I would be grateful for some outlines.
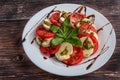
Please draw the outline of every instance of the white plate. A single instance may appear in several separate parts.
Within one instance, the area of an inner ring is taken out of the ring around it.
[[[38,26],[35,26],[28,34],[26,37],[26,41],[24,43],[23,41],[23,46],[26,53],[30,60],[37,66],[42,69],[46,71],[57,75],[66,76],[75,76],[87,74],[92,72],[98,69],[104,65],[110,58],[112,55],[115,48],[116,40],[116,36],[113,28],[113,31],[106,45],[107,46],[109,46],[109,48],[105,53],[98,57],[98,58],[94,64],[92,65],[90,69],[86,70],[86,68],[91,62],[92,61],[82,64],[80,64],[73,66],[66,67],[65,64],[62,63],[57,61],[53,58],[44,59],[43,56],[43,54],[41,54],[38,46],[35,41],[32,45],[31,42],[35,36],[35,28]],[[76,4],[57,4],[59,5],[54,5],[46,8],[40,11],[33,16],[28,22],[25,27],[23,32],[22,39],[23,39],[26,34],[31,28],[32,27],[38,22],[41,18],[42,17],[46,14],[50,12],[55,6],[57,6],[56,10],[60,10],[60,11],[64,10],[65,11],[69,11],[71,12],[75,10],[80,5]],[[98,55],[101,49],[106,42],[112,27],[112,25],[110,24],[106,26],[103,31],[100,31],[98,35],[99,37],[99,48],[95,55],[90,56],[92,57],[87,58],[82,61],[83,62],[94,57]],[[101,26],[102,26],[109,22],[102,14],[91,8],[87,7],[87,10],[86,15],[95,14],[95,22],[94,24],[98,30]]]

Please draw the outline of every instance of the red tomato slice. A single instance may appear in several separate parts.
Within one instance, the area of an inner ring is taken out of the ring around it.
[[[75,26],[76,22],[77,22],[86,17],[84,14],[76,13],[72,13],[70,16],[70,21],[72,25],[73,29]]]
[[[94,49],[93,54],[97,51],[98,47],[98,41],[92,34],[84,33],[85,34],[81,34],[78,36],[79,38],[84,37],[88,37],[92,40],[94,45]]]
[[[43,54],[49,54],[49,48],[47,47],[42,47],[41,45],[40,50]]]
[[[61,45],[56,45],[58,46],[54,46],[50,47],[50,51],[49,49],[50,54],[54,54],[59,50],[60,46]]]
[[[80,28],[80,30],[81,32],[88,29],[92,31],[97,33],[97,29],[96,31],[95,27],[91,26],[93,25],[87,24],[82,24]]]
[[[42,47],[41,45],[40,50],[40,51],[45,54],[54,54],[59,50],[60,46],[61,45],[56,45],[58,46],[46,47]]]
[[[53,13],[50,17],[50,19],[51,23],[55,25],[60,27],[61,25],[61,23],[57,20],[59,20],[60,12],[57,12]]]
[[[79,47],[75,47],[74,45],[73,49],[73,53],[69,59],[65,60],[63,60],[63,64],[64,63],[68,65],[73,65],[77,64],[81,62],[83,58],[83,52],[81,48]]]
[[[55,34],[51,32],[44,29],[42,25],[41,25],[37,27],[36,32],[37,35],[42,38],[50,38],[55,37]]]

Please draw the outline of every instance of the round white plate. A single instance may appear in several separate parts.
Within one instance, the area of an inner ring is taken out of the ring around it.
[[[104,27],[104,29],[98,33],[99,39],[99,48],[97,52],[93,55],[90,57],[83,60],[82,63],[98,55],[100,52],[104,44],[106,43],[106,47],[109,46],[109,49],[104,53],[100,56],[99,56],[95,62],[91,67],[90,69],[86,70],[86,68],[91,62],[90,60],[89,62],[82,64],[80,64],[72,66],[66,67],[66,65],[62,63],[57,61],[53,58],[49,58],[45,59],[43,57],[44,55],[40,52],[39,47],[35,41],[32,45],[31,42],[35,36],[35,30],[37,26],[38,25],[40,24],[39,20],[46,14],[50,12],[55,6],[57,7],[56,10],[64,11],[68,11],[72,12],[78,7],[82,5],[74,4],[57,4],[59,5],[54,5],[41,10],[32,17],[28,22],[25,27],[23,32],[22,39],[23,39],[27,32],[34,26],[35,26],[28,34],[25,38],[27,39],[23,42],[23,47],[27,55],[32,62],[37,66],[42,69],[46,71],[57,75],[66,76],[73,76],[84,75],[92,72],[98,69],[104,65],[110,58],[112,55],[115,48],[116,40],[116,36],[114,30],[114,28],[111,35],[108,40],[108,38],[109,34],[112,28],[113,28],[111,24],[108,25]],[[100,28],[104,25],[108,23],[110,23],[102,14],[93,9],[89,7],[87,7],[87,10],[86,15],[89,15],[94,14],[95,16],[95,22],[94,24],[98,30]],[[107,40],[107,44],[106,42]]]

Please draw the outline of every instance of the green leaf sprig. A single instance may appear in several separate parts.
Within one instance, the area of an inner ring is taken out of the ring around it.
[[[57,25],[52,24],[50,29],[51,29],[52,32],[56,34],[56,36],[53,40],[52,38],[51,45],[52,46],[54,46],[62,43],[63,42],[68,42],[72,44],[74,46],[81,46],[82,44],[81,40],[76,36],[79,34],[79,28],[77,28],[73,29],[70,22],[70,18],[68,17],[67,17],[64,22],[63,22],[61,27],[55,26]]]

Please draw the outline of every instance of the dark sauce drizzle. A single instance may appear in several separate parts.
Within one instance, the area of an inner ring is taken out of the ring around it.
[[[55,57],[55,54],[50,54],[49,58]]]
[[[49,58],[56,57],[54,56],[56,55],[53,54],[49,55]],[[43,55],[43,59],[47,60],[46,59],[48,58],[44,56]]]
[[[66,65],[66,67],[69,67],[71,65]]]
[[[95,19],[95,15],[93,14],[86,17],[89,19],[92,18],[92,22],[94,23],[91,24],[94,24]]]
[[[43,59],[47,60],[46,59],[48,58],[44,56]]]
[[[104,27],[110,24],[111,23],[108,23],[106,24],[97,30],[97,33],[101,31],[101,29],[102,31]]]
[[[100,52],[99,55],[94,58],[87,61],[85,63],[89,61],[93,60],[86,68],[87,70],[90,69],[90,68],[94,63],[99,56],[104,53],[109,49],[109,47],[108,45],[105,49],[105,47],[108,42],[113,30],[113,28],[112,28],[107,39]]]
[[[99,56],[104,53],[109,49],[109,47],[108,45],[105,49],[104,47],[105,47],[104,45],[99,54],[100,55],[98,55],[94,58],[87,61],[85,63],[90,61],[93,60],[86,68],[88,70],[94,63]]]
[[[38,24],[39,24],[39,21],[40,23],[43,18],[48,18],[51,13],[55,11],[56,5],[51,11],[43,16],[32,28],[27,32],[22,40],[22,44],[25,40],[26,42],[26,37],[33,28]]]
[[[34,40],[31,41],[31,44],[35,41],[36,37],[32,39]]]
[[[85,5],[84,7],[85,17],[86,15],[87,9]]]
[[[82,7],[80,6],[76,8],[73,12],[75,12]]]
[[[84,8],[84,13],[86,16],[86,9],[87,11],[86,6],[80,6],[73,11],[74,12],[82,13],[81,12]]]

